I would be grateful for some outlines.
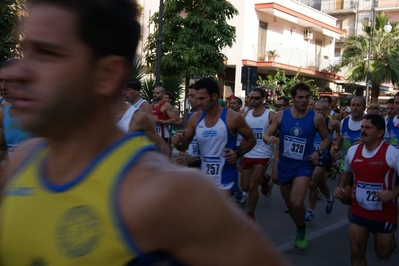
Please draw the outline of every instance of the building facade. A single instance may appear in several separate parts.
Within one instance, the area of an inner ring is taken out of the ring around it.
[[[284,70],[287,76],[294,76],[299,70],[301,78],[312,79],[318,88],[328,87],[339,92],[343,92],[344,76],[344,71],[335,72],[333,67],[340,62],[343,41],[348,37],[362,31],[359,25],[367,19],[367,7],[370,14],[370,9],[367,5],[367,1],[358,2],[337,0],[331,1],[304,0],[300,1],[292,0],[229,0],[240,12],[229,23],[236,27],[236,41],[232,48],[226,48],[222,51],[227,57],[225,77],[223,77],[226,88],[225,97],[232,93],[239,96],[244,96],[242,80],[242,67],[255,67],[258,76],[264,77],[275,74],[277,68]],[[142,35],[139,49],[143,49],[146,38],[153,28],[149,23],[149,18],[159,10],[159,1],[149,0],[137,0],[143,8],[141,19],[142,25]],[[379,0],[377,11],[384,2],[395,2]],[[275,52],[276,56],[270,56],[271,51]],[[392,10],[392,19],[394,15]]]

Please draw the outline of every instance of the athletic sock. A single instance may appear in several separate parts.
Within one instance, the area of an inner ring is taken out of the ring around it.
[[[306,225],[302,226],[297,226],[297,230],[300,231],[305,231],[306,229]]]

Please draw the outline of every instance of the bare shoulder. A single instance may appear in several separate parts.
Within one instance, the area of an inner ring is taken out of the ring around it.
[[[235,123],[241,123],[245,121],[244,118],[246,114],[246,113],[243,115],[228,108],[227,107],[227,111],[226,115],[227,121]]]
[[[335,130],[340,130],[340,122],[338,120],[334,119],[330,119],[329,121],[330,127],[334,129]]]
[[[314,120],[315,124],[317,125],[324,122],[324,117],[319,113],[315,113]]]
[[[282,111],[279,111],[276,113],[275,114],[273,117],[273,122],[277,122],[279,124],[282,119],[284,112],[284,110],[280,110]]]
[[[274,117],[275,117],[276,113],[277,112],[271,111],[269,111],[269,116],[268,114],[270,122]]]
[[[151,118],[151,117],[148,113],[138,110],[134,113],[132,121],[133,120],[134,122],[139,123],[146,122],[146,120]]]
[[[140,107],[140,109],[141,111],[149,114],[152,115],[152,107],[150,103],[146,101],[142,103]]]
[[[200,112],[196,112],[191,115],[188,121],[188,125],[192,126],[194,127],[198,122],[203,113],[202,111],[198,111]]]
[[[164,110],[172,110],[172,106],[169,102],[165,102],[161,109]]]

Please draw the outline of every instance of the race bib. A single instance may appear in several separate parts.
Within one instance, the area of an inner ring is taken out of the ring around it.
[[[156,126],[156,130],[157,134],[161,136],[161,131],[162,127],[161,129],[161,124],[158,124],[157,122]]]
[[[356,187],[356,199],[359,205],[364,208],[368,210],[382,210],[382,202],[374,195],[378,192],[382,191],[383,187],[383,183],[369,183],[358,181]]]
[[[222,172],[222,168],[224,164],[225,159],[224,157],[212,156],[204,156],[202,160],[201,167],[202,172],[213,179],[217,185],[221,184]]]
[[[285,135],[283,145],[284,143],[283,155],[286,157],[297,160],[303,160],[306,144],[306,139],[293,136],[291,136]]]
[[[253,129],[253,133],[257,142],[257,143],[262,142],[263,142],[263,128],[253,128],[252,131]]]
[[[198,139],[194,138],[189,145],[188,149],[188,153],[190,156],[194,156],[198,157],[200,154],[197,140]]]

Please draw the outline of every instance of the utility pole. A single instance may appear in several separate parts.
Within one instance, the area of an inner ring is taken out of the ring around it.
[[[157,43],[156,62],[156,86],[160,86],[160,78],[161,66],[162,48],[162,44],[163,40],[162,36],[163,20],[163,9],[164,5],[163,0],[160,0],[159,16],[158,25],[158,32]]]

